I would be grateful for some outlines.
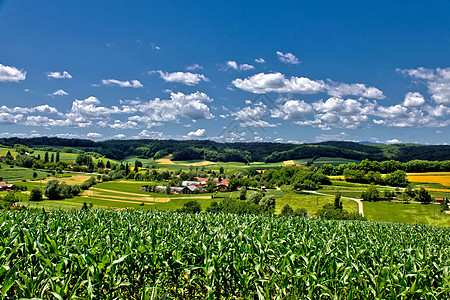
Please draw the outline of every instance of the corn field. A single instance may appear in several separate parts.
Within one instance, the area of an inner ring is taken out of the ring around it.
[[[158,212],[97,210],[85,212],[50,211],[0,212],[0,292],[3,299],[394,299],[448,299],[450,295],[450,229],[418,225],[349,221],[309,221],[300,218],[199,214],[195,215]]]

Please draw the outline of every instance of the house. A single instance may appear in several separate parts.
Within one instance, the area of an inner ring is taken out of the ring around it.
[[[182,186],[199,185],[203,185],[206,184],[206,181],[183,181],[182,184]]]
[[[184,186],[182,187],[170,187],[170,190],[171,194],[192,194],[192,192],[188,187]]]
[[[9,191],[16,190],[19,188],[13,184],[8,184],[4,182],[0,182],[0,191]]]

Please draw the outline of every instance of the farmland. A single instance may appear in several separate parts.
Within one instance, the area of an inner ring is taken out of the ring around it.
[[[102,297],[124,299],[160,299],[164,297],[190,299],[246,299],[349,298],[414,298],[426,294],[431,298],[448,298],[450,294],[449,274],[450,252],[448,241],[449,228],[387,223],[323,221],[307,221],[301,218],[282,218],[265,216],[197,215],[130,210],[116,211],[101,210],[92,212],[30,211],[24,213],[0,212],[0,245],[2,294],[8,298],[68,299],[75,296],[85,299]]]

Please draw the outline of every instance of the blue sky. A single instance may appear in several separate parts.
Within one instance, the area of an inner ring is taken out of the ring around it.
[[[402,142],[440,144],[449,143],[450,85],[450,21],[450,5],[448,1],[262,1],[175,1],[0,1],[0,136],[52,136],[90,138],[95,140],[140,138],[209,139],[220,141],[269,141],[298,143],[331,140],[365,141],[389,143]]]

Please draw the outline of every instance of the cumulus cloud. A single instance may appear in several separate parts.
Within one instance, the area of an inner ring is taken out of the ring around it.
[[[6,66],[2,64],[0,64],[0,82],[18,82],[26,79],[26,71],[20,70],[15,67],[11,66]]]
[[[53,96],[62,96],[69,95],[68,93],[61,89],[60,89],[48,95]]]
[[[240,65],[235,61],[227,61],[226,65],[226,69],[233,69],[239,71],[245,71],[249,70],[254,69],[254,66],[247,64],[240,64]]]
[[[300,62],[298,58],[294,55],[291,53],[285,53],[285,54],[279,51],[276,52],[276,53],[280,61],[286,64],[299,64]]]
[[[418,81],[418,83],[423,82],[427,85],[428,89],[428,93],[431,94],[431,98],[438,104],[441,104],[446,106],[450,106],[450,68],[444,68],[428,69],[421,67],[416,69],[397,69],[397,71],[410,77]]]
[[[328,95],[336,97],[350,96],[356,96],[374,99],[381,99],[385,98],[382,91],[374,87],[368,87],[364,84],[357,83],[353,84],[340,83],[336,83],[330,80],[326,86],[326,88]]]
[[[117,134],[113,136],[113,138],[120,139],[122,139],[126,137],[126,135],[124,134]]]
[[[315,81],[305,77],[296,77],[286,78],[283,74],[276,72],[278,73],[261,73],[242,79],[239,78],[232,81],[233,85],[238,88],[249,92],[261,94],[269,92],[285,93],[314,94],[325,90],[325,85],[323,81]]]
[[[138,80],[124,81],[122,81],[114,79],[103,79],[102,82],[103,85],[110,86],[126,87],[135,88],[142,88],[143,86]]]
[[[294,100],[287,100],[284,104],[275,109],[272,113],[272,117],[282,118],[286,120],[301,119],[305,117],[305,116],[313,111],[312,106],[304,101]]]
[[[190,137],[203,137],[205,134],[206,130],[204,129],[198,129],[195,131],[189,132],[187,135]]]
[[[103,137],[103,135],[99,133],[94,132],[90,132],[89,134],[88,132],[86,136],[92,138],[99,138]]]
[[[189,65],[191,66],[186,67],[186,70],[189,71],[201,70],[204,68],[200,65],[195,63],[196,64]]]
[[[401,143],[401,141],[395,138],[394,139],[386,140],[386,142],[384,143],[389,144],[396,144]]]
[[[71,79],[72,77],[73,76],[66,71],[62,71],[64,72],[48,72],[47,75],[48,78],[61,79]]]
[[[154,131],[142,130],[138,135],[139,138],[147,138],[156,139],[160,139],[165,137],[163,133],[161,132]]]
[[[417,107],[423,105],[425,102],[425,100],[423,96],[418,92],[408,92],[405,96],[405,98],[403,104],[404,106],[409,107]]]
[[[209,119],[213,118],[209,108],[205,103],[211,102],[214,100],[204,93],[200,92],[196,92],[188,95],[179,92],[170,94],[170,100],[162,100],[158,98],[146,102],[142,102],[134,107],[151,121],[162,122],[178,122],[180,116],[194,120],[205,119]]]
[[[254,60],[256,61],[254,62],[261,64],[265,63],[265,60],[262,58],[258,58]]]
[[[161,78],[165,81],[167,82],[171,82],[180,83],[190,86],[196,85],[200,83],[202,81],[209,81],[209,79],[204,76],[205,75],[188,72],[176,72],[170,73],[159,70],[160,71],[152,71],[148,73],[152,74],[155,73],[159,73]]]
[[[262,94],[270,92],[300,94],[315,94],[321,92],[323,92],[336,97],[341,97],[347,95],[377,99],[381,99],[385,98],[382,91],[374,87],[368,87],[364,84],[353,84],[337,83],[330,80],[326,83],[321,80],[313,80],[306,77],[297,77],[293,76],[287,79],[283,74],[277,72],[275,73],[259,73],[243,79],[238,78],[232,81],[232,84],[238,88],[249,92]]]
[[[21,114],[13,114],[5,112],[0,112],[0,124],[4,125],[8,125],[15,124],[23,120],[23,115]]]

